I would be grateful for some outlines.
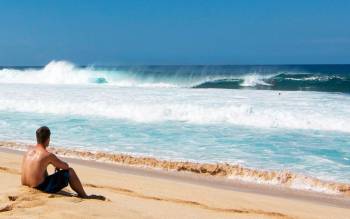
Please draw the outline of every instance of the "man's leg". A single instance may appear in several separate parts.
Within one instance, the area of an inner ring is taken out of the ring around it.
[[[84,190],[82,185],[78,177],[73,168],[69,168],[69,184],[72,189],[76,192],[77,192],[78,196],[83,198],[87,198],[88,197]]]

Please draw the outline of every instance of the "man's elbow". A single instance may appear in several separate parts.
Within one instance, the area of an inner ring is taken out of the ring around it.
[[[69,169],[69,165],[65,162],[62,161],[56,165],[53,165],[57,168],[55,169],[68,170]]]
[[[66,163],[65,162],[62,168],[64,170],[68,170],[69,169],[69,165]]]
[[[21,178],[21,185],[25,185],[24,177],[22,175]]]

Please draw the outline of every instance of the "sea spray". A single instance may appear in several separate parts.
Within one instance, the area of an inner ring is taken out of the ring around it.
[[[132,87],[197,88],[240,89],[277,90],[286,91],[313,91],[350,93],[350,65],[334,65],[324,66],[320,65],[300,66],[209,66],[122,66],[110,67],[88,66],[77,66],[72,63],[65,61],[52,61],[43,67],[21,68],[10,68],[6,67],[0,68],[0,83],[27,84],[56,84],[87,85],[91,84],[124,87]]]

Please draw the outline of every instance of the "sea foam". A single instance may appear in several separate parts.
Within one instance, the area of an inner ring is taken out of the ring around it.
[[[98,70],[91,66],[89,67],[79,67],[67,61],[52,61],[42,68],[27,68],[23,69],[9,68],[0,69],[0,83],[5,84],[34,84],[79,85],[87,85],[106,84],[121,87],[176,87],[176,85],[160,81],[155,81],[148,78],[140,78],[136,75],[129,72],[114,70]]]
[[[45,113],[61,115],[75,115],[99,117],[128,120],[147,123],[154,122],[174,121],[200,124],[221,123],[263,128],[307,129],[350,132],[350,97],[346,95],[338,95],[311,93],[303,93],[285,92],[281,95],[272,91],[250,91],[242,90],[233,92],[229,90],[218,91],[198,90],[172,89],[154,89],[144,89],[90,86],[61,86],[43,85],[39,86],[33,85],[4,85],[0,86],[0,110],[5,111],[37,113]]]

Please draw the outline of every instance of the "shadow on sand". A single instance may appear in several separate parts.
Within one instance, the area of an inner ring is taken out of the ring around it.
[[[59,196],[73,197],[80,198],[82,197],[80,197],[70,192],[64,191],[63,190],[55,194],[51,194],[50,196],[51,198]],[[105,201],[107,200],[105,196],[100,195],[96,195],[92,194],[93,195],[90,195],[86,198],[82,198],[83,199],[93,199],[98,200]]]

